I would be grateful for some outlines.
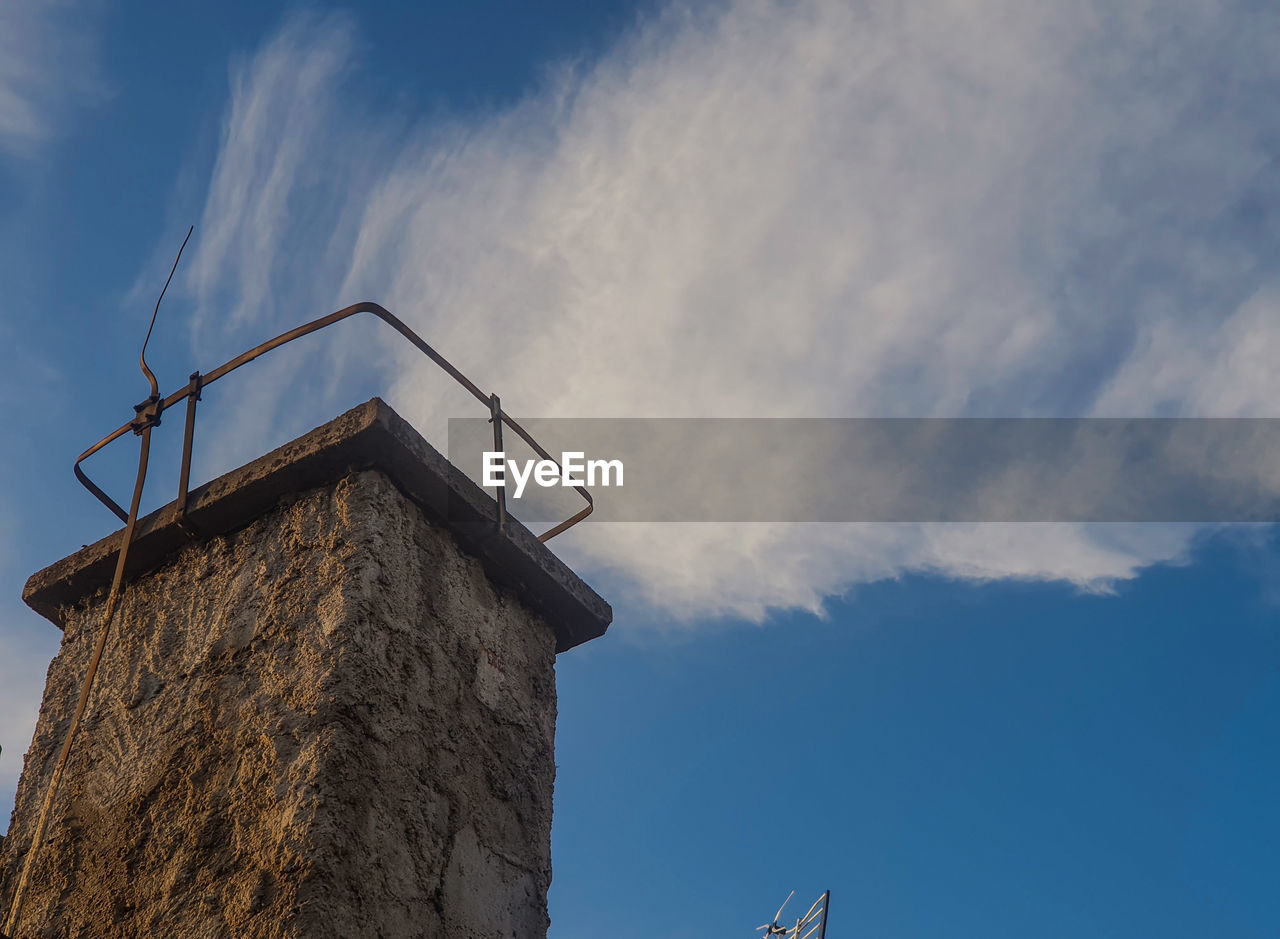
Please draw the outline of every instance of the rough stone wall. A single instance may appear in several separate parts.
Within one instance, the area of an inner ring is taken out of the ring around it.
[[[165,566],[128,586],[14,936],[335,937],[374,936],[524,937],[546,935],[554,768],[554,638],[551,628],[512,597],[495,591],[477,561],[459,552],[446,531],[430,524],[382,473],[367,470],[301,496],[236,534],[193,545]],[[50,667],[39,723],[26,760],[9,834],[0,853],[0,912],[7,906],[99,626],[102,594],[69,613],[62,648]]]

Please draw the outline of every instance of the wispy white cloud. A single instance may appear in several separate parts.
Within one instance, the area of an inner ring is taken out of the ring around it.
[[[362,298],[382,300],[518,413],[554,416],[769,415],[780,416],[1265,414],[1275,396],[1277,246],[1280,65],[1272,53],[1280,11],[1244,1],[1037,5],[1007,0],[897,4],[835,0],[735,0],[710,7],[669,9],[589,66],[563,68],[509,111],[414,128],[405,114],[375,114],[359,93],[360,51],[351,20],[294,17],[255,55],[235,65],[225,133],[187,286],[198,302],[201,352],[212,359],[304,318]],[[1150,564],[1184,557],[1193,530],[1094,526],[778,526],[726,527],[587,526],[561,547],[582,570],[608,573],[616,589],[678,614],[762,615],[769,607],[811,607],[861,581],[923,570],[972,579],[1057,579],[1100,590]],[[278,400],[318,421],[334,387],[386,388],[397,407],[440,442],[443,416],[474,413],[430,367],[384,343],[360,360],[370,326],[322,344],[320,376],[288,360],[251,379],[216,450],[226,464],[252,456],[281,425]]]
[[[1272,280],[1219,318],[1187,322],[1172,317],[1151,318],[1142,323],[1131,357],[1099,397],[1097,411],[1110,414],[1163,412],[1181,415],[1227,417],[1270,417],[1276,413],[1280,390],[1280,285]]]
[[[72,0],[6,0],[0,7],[0,152],[28,156],[60,129],[59,124],[76,102],[103,94],[102,80],[97,67],[96,42],[89,3]]]

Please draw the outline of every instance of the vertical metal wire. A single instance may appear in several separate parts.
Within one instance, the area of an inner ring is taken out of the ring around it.
[[[503,414],[498,394],[491,394],[490,399],[491,416],[490,421],[493,425],[494,451],[503,454],[502,428]],[[505,529],[506,517],[507,513],[505,485],[497,487],[496,493],[498,529],[501,534]]]
[[[138,471],[126,527],[123,534],[114,575],[105,605],[97,644],[82,685],[79,700],[46,791],[40,814],[11,901],[5,925],[6,934],[13,936],[20,917],[23,895],[43,842],[48,820],[80,725],[88,704],[98,669],[110,632],[115,613],[128,554],[135,533],[139,509],[148,466],[151,426],[149,422],[142,426]]]

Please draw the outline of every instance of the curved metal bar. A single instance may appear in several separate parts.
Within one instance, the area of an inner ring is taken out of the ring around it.
[[[123,521],[127,522],[128,516],[126,512],[85,474],[80,465],[83,461],[123,434],[130,426],[126,424],[122,427],[87,450],[78,457],[73,467],[73,471],[78,481]]]
[[[594,508],[594,501],[589,491],[583,486],[573,487],[587,502],[586,507],[538,537],[541,542],[547,541],[571,527],[591,514]],[[559,467],[559,463],[517,422],[500,410],[503,421],[509,426],[536,452],[545,459],[552,461]]]
[[[318,331],[360,313],[368,313],[388,324],[445,371],[482,403],[489,407],[491,398],[395,315],[377,303],[366,301],[357,303],[284,332],[233,358],[202,376],[199,385],[203,388],[262,355],[294,340]],[[136,419],[121,426],[82,453],[74,463],[74,475],[94,496],[123,521],[128,521],[128,514],[84,473],[80,463],[138,425]],[[574,486],[575,490],[583,497],[587,504],[585,508],[538,537],[541,542],[547,541],[589,516],[594,508],[594,499],[584,486]],[[536,440],[504,411],[499,408],[498,417],[543,458],[560,465]],[[158,402],[160,411],[165,410],[182,401],[193,392],[188,384]]]

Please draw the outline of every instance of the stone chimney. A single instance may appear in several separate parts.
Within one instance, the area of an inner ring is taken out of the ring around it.
[[[113,631],[27,886],[12,939],[40,936],[541,937],[547,932],[556,704],[554,655],[605,633],[610,607],[515,520],[496,532],[496,504],[377,398],[192,493],[186,530],[171,505],[140,521]],[[32,576],[23,594],[27,603],[63,630],[0,856],[0,917],[7,911],[92,649],[121,535],[120,531]]]

